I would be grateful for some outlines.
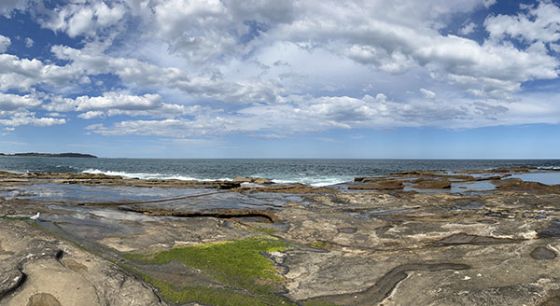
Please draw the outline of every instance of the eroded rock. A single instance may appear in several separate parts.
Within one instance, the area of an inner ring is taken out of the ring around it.
[[[447,189],[451,188],[451,182],[447,179],[441,179],[433,180],[421,179],[416,181],[412,187],[414,188],[423,189]]]
[[[366,180],[365,183],[359,184],[353,184],[348,186],[348,190],[402,190],[404,187],[404,183],[399,180],[380,180],[370,181]]]
[[[556,252],[546,247],[539,246],[534,249],[530,254],[531,257],[536,260],[551,260],[556,258],[557,256]]]
[[[505,238],[485,237],[484,236],[470,235],[463,233],[457,233],[459,234],[454,234],[438,241],[434,243],[434,246],[441,246],[462,245],[466,244],[479,245],[495,244],[508,243],[513,243],[518,242],[518,240]]]
[[[29,299],[27,306],[62,306],[58,300],[52,295],[47,293],[39,293],[32,295]]]
[[[206,247],[255,238],[282,242],[287,247],[255,253],[276,266],[266,272],[279,276],[271,296],[248,296],[239,291],[227,291],[225,299],[239,298],[264,303],[269,299],[303,305],[315,302],[335,302],[341,305],[536,305],[556,302],[560,262],[556,260],[560,234],[560,213],[557,209],[560,195],[549,188],[513,188],[466,196],[439,191],[434,193],[400,192],[402,185],[424,182],[445,181],[452,183],[471,180],[470,176],[450,177],[442,173],[417,172],[396,175],[391,178],[365,178],[348,186],[377,185],[371,191],[347,192],[344,188],[316,188],[299,184],[238,187],[232,191],[214,191],[189,197],[141,202],[96,205],[68,202],[39,205],[18,199],[0,203],[0,212],[10,212],[10,216],[31,216],[41,208],[41,220],[34,224],[51,235],[32,227],[30,220],[0,219],[0,290],[7,292],[0,305],[26,305],[36,293],[50,294],[62,305],[75,305],[72,294],[87,302],[78,305],[163,305],[150,286],[185,293],[173,284],[200,284],[205,294],[222,294],[224,279],[216,279],[221,273],[202,261],[193,263],[172,261],[161,265],[159,261],[135,262],[124,254],[156,254],[173,254],[178,249],[189,248],[203,254]],[[69,181],[84,180],[84,185],[102,181],[104,186],[159,185],[158,181],[124,180],[108,178],[68,177]],[[27,275],[26,281],[15,286],[8,276]],[[166,186],[187,186],[179,182],[166,182]],[[260,217],[276,223],[256,222]],[[236,249],[235,256],[243,256],[242,249]],[[73,247],[67,240],[79,245],[81,249]],[[194,298],[187,303],[195,304],[199,302]],[[189,260],[198,260],[199,256],[191,256]],[[223,261],[233,259],[223,255]],[[125,273],[119,266],[128,267]],[[217,306],[226,304],[221,299]],[[389,189],[393,183],[398,189]],[[31,179],[50,180],[46,177]]]

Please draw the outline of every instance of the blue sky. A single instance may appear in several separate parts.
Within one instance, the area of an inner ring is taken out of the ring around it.
[[[369,1],[179,0],[87,0],[59,1],[9,0],[0,2],[0,152],[40,151],[45,152],[86,152],[108,157],[225,158],[229,157],[362,158],[560,158],[560,57],[560,1],[428,0]]]

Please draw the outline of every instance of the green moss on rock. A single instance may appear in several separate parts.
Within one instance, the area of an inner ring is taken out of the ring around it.
[[[310,247],[318,249],[328,250],[330,247],[331,246],[329,242],[323,241],[314,241],[309,244]]]
[[[157,288],[165,299],[177,303],[193,301],[215,305],[285,305],[290,304],[288,300],[275,294],[282,286],[282,278],[278,273],[272,261],[264,256],[265,252],[284,251],[287,247],[286,242],[277,239],[257,237],[233,241],[212,243],[176,248],[150,255],[132,254],[125,255],[128,259],[150,264],[162,265],[175,261],[199,270],[223,284],[225,288],[189,287],[177,287],[167,282],[145,274],[143,278]]]
[[[241,306],[250,305],[261,306],[270,305],[267,300],[274,303],[274,300],[266,299],[236,292],[235,291],[221,288],[197,287],[191,287],[177,288],[170,283],[145,275],[144,280],[154,286],[165,300],[175,303],[180,304],[194,301],[208,305],[225,306]]]

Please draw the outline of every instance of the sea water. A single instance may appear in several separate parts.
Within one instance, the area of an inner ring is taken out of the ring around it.
[[[541,167],[548,170],[560,170],[560,160],[409,160],[371,159],[363,160],[353,159],[349,160],[345,159],[125,159],[103,158],[92,159],[88,158],[30,157],[0,157],[0,170],[20,172],[49,172],[98,173],[110,175],[117,175],[129,178],[154,179],[209,180],[221,179],[230,180],[237,176],[267,177],[279,183],[298,182],[318,186],[324,186],[351,181],[354,177],[363,176],[379,176],[401,171],[426,170],[458,171],[468,169],[487,169],[500,167],[527,166]]]

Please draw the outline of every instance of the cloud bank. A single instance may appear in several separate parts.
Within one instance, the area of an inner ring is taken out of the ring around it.
[[[242,134],[259,136],[274,135],[284,136],[337,129],[407,127],[471,128],[485,126],[560,122],[560,109],[556,100],[560,93],[553,88],[535,88],[540,84],[554,84],[559,74],[560,7],[548,0],[520,6],[515,14],[503,15],[492,11],[498,4],[487,0],[369,1],[179,0],[66,1],[48,5],[38,1],[12,1],[0,3],[0,13],[8,19],[24,14],[43,30],[66,36],[71,43],[41,46],[34,37],[20,38],[27,49],[45,48],[45,56],[35,58],[21,55],[13,46],[15,37],[0,36],[0,124],[8,127],[61,125],[82,120],[87,122],[87,131],[103,135],[142,135],[179,138]],[[483,12],[486,16],[482,22],[474,22],[469,16]]]

